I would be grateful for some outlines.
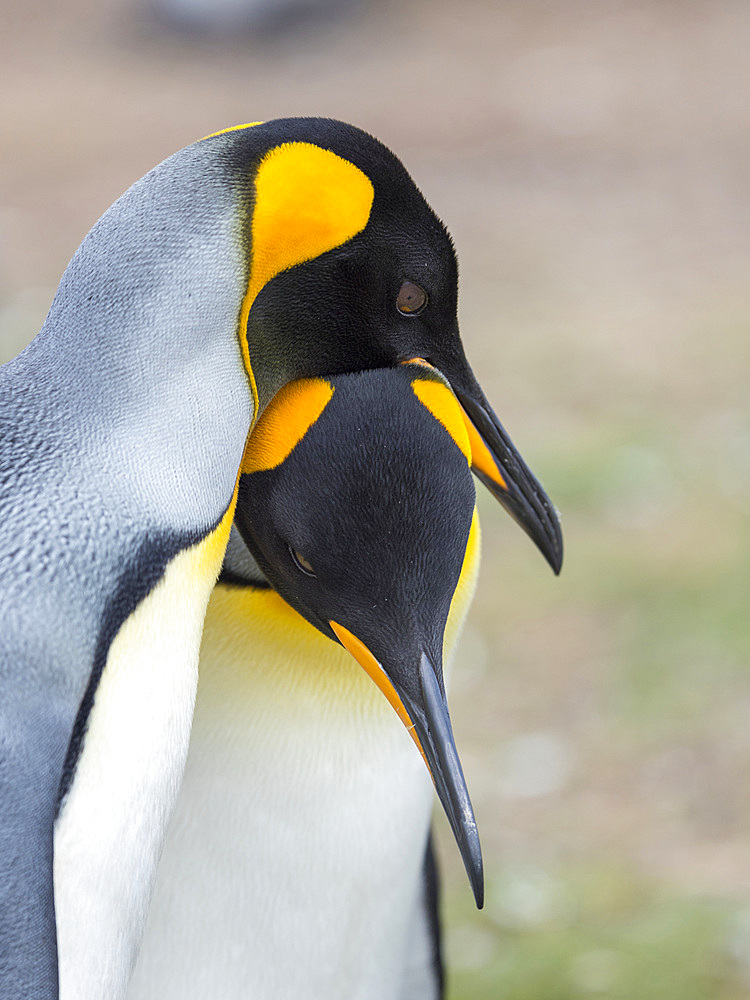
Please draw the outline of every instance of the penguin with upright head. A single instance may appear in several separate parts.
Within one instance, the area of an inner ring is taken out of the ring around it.
[[[468,414],[473,466],[558,569],[562,551],[554,510],[501,429],[466,363],[456,325],[456,266],[449,238],[397,158],[365,132],[327,119],[290,119],[227,130],[179,151],[140,180],[107,211],[83,241],[62,279],[43,327],[28,349],[0,370],[0,879],[0,988],[9,999],[85,1000],[123,995],[148,906],[154,871],[187,753],[202,622],[229,535],[248,431],[278,389],[297,377],[352,372],[423,357],[443,371]]]
[[[128,1000],[175,1000],[189,996],[291,1000],[425,1000],[442,996],[436,892],[429,845],[431,777],[459,846],[478,904],[484,896],[479,837],[447,713],[445,676],[474,587],[479,559],[479,534],[468,437],[459,403],[435,369],[412,366],[289,383],[269,403],[248,442],[236,520],[248,547],[234,534],[206,617],[196,708],[186,771],[158,871],[156,887]]]
[[[474,471],[538,545],[556,573],[562,561],[562,536],[554,508],[510,441],[471,371],[461,344],[457,322],[458,270],[451,238],[397,157],[366,133],[336,121],[321,119],[283,119],[236,128],[208,137],[206,143],[220,145],[221,154],[243,166],[253,162],[252,223],[244,233],[249,242],[250,278],[242,309],[243,357],[261,409],[280,386],[292,379],[324,372],[334,374],[391,365],[422,358],[444,373],[467,415],[472,442]]]

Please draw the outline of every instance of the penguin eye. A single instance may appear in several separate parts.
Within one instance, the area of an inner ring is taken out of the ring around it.
[[[306,575],[315,577],[316,575],[314,570],[311,564],[300,552],[289,546],[289,551],[293,561],[299,570]]]
[[[427,294],[420,286],[409,280],[405,280],[402,284],[397,297],[396,303],[398,311],[403,315],[417,315],[424,309],[427,303]]]

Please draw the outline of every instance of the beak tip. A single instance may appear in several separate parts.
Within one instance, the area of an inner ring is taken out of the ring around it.
[[[563,563],[563,549],[562,538],[560,534],[558,544],[551,548],[548,554],[545,555],[550,566],[556,576],[560,575]]]
[[[420,676],[423,698],[424,723],[424,738],[423,743],[430,761],[429,765],[437,792],[451,827],[460,852],[477,907],[481,910],[484,900],[484,879],[481,846],[476,822],[462,770],[455,746],[446,703],[433,666],[428,656],[423,651],[420,663]]]
[[[549,541],[548,553],[545,553],[548,562],[557,577],[560,573],[563,565],[564,549],[563,537],[560,519],[560,514],[554,506],[550,503],[550,519],[551,537]]]
[[[477,864],[469,874],[469,878],[477,909],[480,910],[484,907],[484,878],[481,854]]]

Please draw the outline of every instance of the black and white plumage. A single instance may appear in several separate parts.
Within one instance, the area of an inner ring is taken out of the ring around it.
[[[480,435],[475,468],[558,569],[561,556],[559,529],[552,507],[502,431],[465,361],[456,329],[456,264],[447,236],[396,157],[358,129],[327,120],[291,119],[219,133],[176,153],[127,191],[92,228],[66,271],[40,335],[0,373],[0,990],[11,1000],[82,1000],[123,995],[145,918],[159,851],[182,774],[191,722],[201,624],[228,538],[245,441],[254,420],[281,386],[298,377],[361,370],[424,356],[447,377]],[[424,292],[420,306],[401,294],[407,284]]]
[[[428,377],[422,366],[330,378],[333,397],[280,465],[248,475],[239,522],[265,576],[237,532],[230,542],[224,572],[209,607],[201,654],[199,688],[187,767],[159,870],[154,898],[128,1000],[209,996],[321,1000],[432,1000],[442,995],[435,889],[428,841],[433,790],[423,760],[381,691],[342,647],[329,640],[331,618],[354,633],[371,651],[410,707],[439,789],[448,776],[441,761],[456,749],[449,735],[437,755],[427,744],[444,738],[427,723],[419,679],[422,658],[428,655],[437,685],[443,686],[443,659],[449,665],[475,583],[480,552],[473,486],[466,455],[411,389]],[[481,865],[473,815],[458,767],[461,834],[473,839],[467,860],[481,895]],[[281,408],[301,405],[295,397],[271,405],[255,431],[264,435],[267,417],[284,420]],[[450,414],[459,434],[462,430],[458,404],[435,378]],[[297,551],[316,576],[296,563]]]

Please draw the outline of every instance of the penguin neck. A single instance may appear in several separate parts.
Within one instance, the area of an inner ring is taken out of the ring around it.
[[[87,466],[87,482],[96,466],[118,482],[118,496],[129,492],[142,520],[149,512],[167,528],[199,529],[217,521],[230,500],[253,412],[252,396],[239,345],[238,322],[248,269],[239,231],[238,193],[220,169],[209,170],[199,144],[175,154],[136,183],[97,222],[78,249],[62,279],[41,333],[21,358],[31,368],[32,381],[41,386],[47,429],[59,448]]]

